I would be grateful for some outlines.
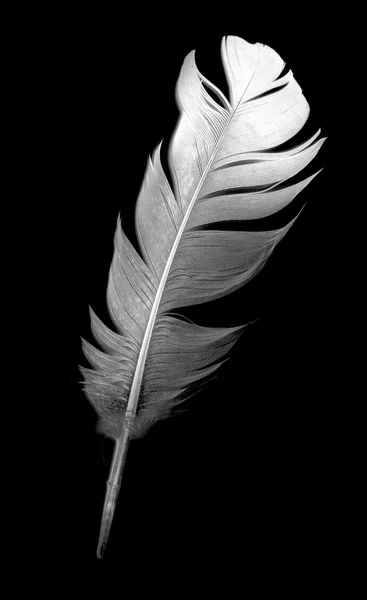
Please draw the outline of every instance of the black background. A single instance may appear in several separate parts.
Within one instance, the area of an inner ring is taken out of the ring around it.
[[[45,110],[49,116],[50,165],[52,204],[49,215],[57,224],[57,251],[61,259],[59,296],[62,308],[58,314],[60,359],[57,392],[62,400],[60,441],[63,457],[55,485],[62,508],[60,544],[68,545],[68,557],[101,569],[121,563],[129,574],[144,561],[163,571],[173,569],[179,577],[198,570],[214,576],[215,570],[246,576],[251,572],[286,574],[290,569],[316,573],[324,570],[334,538],[333,477],[339,465],[334,443],[340,408],[329,385],[331,371],[330,338],[336,316],[333,301],[337,285],[331,273],[333,233],[329,215],[336,203],[333,155],[335,110],[329,96],[335,82],[328,19],[321,22],[313,15],[246,15],[245,7],[239,14],[207,23],[196,21],[194,4],[183,11],[179,7],[148,14],[143,7],[131,13],[86,10],[50,16],[45,37],[39,49],[45,61]],[[252,321],[215,380],[187,404],[187,413],[155,425],[146,437],[131,444],[109,544],[102,562],[95,557],[100,521],[113,444],[95,432],[96,414],[82,393],[78,365],[88,366],[80,350],[80,336],[93,341],[89,327],[88,305],[109,325],[105,296],[117,216],[120,210],[124,229],[135,244],[133,223],[134,207],[148,156],[164,138],[163,154],[177,120],[174,87],[185,55],[194,48],[199,71],[227,92],[220,60],[220,38],[231,34],[275,48],[293,72],[311,106],[311,115],[299,138],[306,139],[320,127],[327,139],[314,163],[303,172],[305,176],[323,167],[323,171],[282,214],[267,220],[267,228],[282,226],[306,203],[302,214],[276,249],[261,273],[244,288],[217,302],[184,312],[200,324],[235,325]]]

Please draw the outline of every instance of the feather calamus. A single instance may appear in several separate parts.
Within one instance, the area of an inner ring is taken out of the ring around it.
[[[325,139],[319,138],[320,130],[305,142],[287,150],[276,148],[289,140],[302,128],[308,117],[309,106],[290,70],[283,75],[284,62],[274,49],[259,43],[251,44],[238,37],[229,36],[222,39],[221,56],[229,90],[229,99],[197,70],[193,51],[185,58],[177,83],[176,96],[180,114],[178,123],[170,143],[168,161],[173,184],[172,188],[161,165],[159,145],[149,160],[136,206],[136,230],[140,248],[140,255],[126,237],[118,220],[107,292],[108,309],[117,331],[111,331],[91,310],[91,328],[101,350],[83,340],[83,352],[93,368],[82,368],[85,392],[100,417],[100,430],[115,440],[115,451],[108,482],[97,554],[102,557],[108,538],[120,485],[129,439],[142,435],[156,421],[169,415],[174,408],[197,391],[225,360],[225,356],[243,332],[244,326],[230,328],[202,327],[174,313],[181,307],[205,303],[230,293],[246,283],[262,268],[274,248],[294,222],[274,231],[232,231],[225,222],[255,220],[274,214],[290,203],[308,184],[315,175],[296,183],[286,183],[315,157]]]

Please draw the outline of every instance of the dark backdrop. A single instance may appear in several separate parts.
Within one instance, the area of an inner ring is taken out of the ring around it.
[[[332,301],[337,288],[329,267],[333,259],[330,214],[335,204],[333,154],[335,110],[329,96],[333,86],[333,65],[328,24],[311,15],[294,17],[294,22],[277,15],[246,17],[246,11],[204,25],[191,16],[196,7],[191,6],[188,15],[171,6],[171,13],[128,13],[72,12],[50,19],[47,36],[53,49],[49,61],[47,101],[52,113],[49,135],[57,147],[54,164],[52,217],[58,224],[57,249],[61,256],[60,291],[63,309],[60,317],[61,383],[64,461],[57,481],[70,533],[69,555],[104,569],[111,562],[133,567],[144,557],[155,565],[179,565],[176,572],[218,568],[239,573],[270,566],[321,569],[331,536],[333,513],[329,488],[336,466],[333,425],[339,406],[329,390],[330,334],[335,318]],[[93,342],[89,327],[88,304],[109,325],[105,296],[116,222],[120,210],[125,232],[135,241],[133,226],[134,207],[149,153],[164,138],[163,154],[176,122],[175,85],[184,56],[195,48],[199,70],[227,92],[219,58],[222,35],[235,34],[251,42],[262,42],[276,49],[293,72],[311,107],[311,114],[300,138],[306,139],[320,127],[328,140],[313,163],[301,174],[306,176],[323,166],[323,170],[288,209],[266,221],[269,229],[285,224],[305,202],[304,211],[272,255],[265,268],[254,280],[231,296],[185,313],[202,325],[234,325],[254,320],[232,352],[232,357],[201,393],[189,401],[186,414],[155,425],[145,438],[131,444],[109,545],[102,563],[94,557],[113,444],[95,432],[96,415],[81,390],[78,364],[87,366],[80,349],[80,336]]]

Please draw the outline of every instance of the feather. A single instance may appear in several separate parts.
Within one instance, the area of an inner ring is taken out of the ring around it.
[[[168,160],[173,183],[173,190],[160,163],[161,144],[149,159],[137,202],[135,224],[141,255],[137,252],[123,232],[119,218],[117,223],[114,254],[109,276],[107,295],[108,308],[117,332],[105,326],[91,310],[91,328],[101,351],[83,340],[83,352],[93,368],[82,368],[85,392],[100,417],[100,430],[115,440],[115,451],[108,482],[97,554],[102,557],[108,538],[120,485],[129,439],[143,435],[154,422],[169,415],[173,409],[198,390],[226,359],[228,352],[243,333],[244,326],[225,328],[200,326],[176,314],[178,308],[208,302],[228,294],[248,282],[263,266],[275,247],[295,221],[273,231],[233,231],[226,228],[226,222],[262,219],[284,208],[307,186],[315,175],[295,184],[286,182],[304,168],[317,154],[324,140],[319,138],[320,131],[304,143],[287,150],[275,150],[298,133],[308,118],[309,106],[291,71],[280,77],[285,64],[276,52],[266,45],[248,43],[239,37],[229,36],[222,39],[222,61],[229,88],[229,99],[197,70],[194,52],[190,52],[184,61],[177,84],[176,95],[180,113],[179,120],[170,144]]]

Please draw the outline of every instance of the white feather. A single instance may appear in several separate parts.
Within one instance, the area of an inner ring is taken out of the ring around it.
[[[261,44],[250,44],[238,37],[230,36],[222,41],[222,60],[229,87],[229,100],[197,70],[193,51],[185,58],[177,84],[177,101],[180,108],[180,119],[171,141],[168,159],[173,182],[172,190],[160,162],[160,145],[149,160],[136,207],[136,229],[141,251],[141,257],[127,239],[118,222],[107,296],[110,313],[118,333],[112,332],[91,312],[92,330],[103,352],[84,342],[84,352],[95,369],[82,369],[85,379],[85,390],[101,418],[101,429],[116,440],[116,449],[111,471],[102,523],[98,555],[102,556],[110,528],[129,439],[143,434],[154,421],[165,416],[207,380],[222,363],[225,356],[242,333],[245,327],[225,328],[203,327],[172,315],[180,307],[207,302],[230,293],[244,284],[262,268],[270,254],[295,220],[275,231],[234,231],[225,229],[225,221],[262,219],[284,208],[313,178],[288,186],[284,183],[299,172],[315,157],[323,142],[318,132],[308,141],[289,150],[276,152],[274,148],[288,141],[302,128],[309,114],[309,106],[291,72],[279,78],[285,63],[273,49]],[[223,223],[223,229],[210,227]],[[207,89],[219,99],[217,103]]]

